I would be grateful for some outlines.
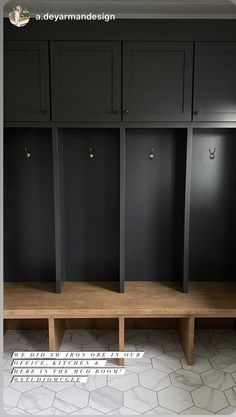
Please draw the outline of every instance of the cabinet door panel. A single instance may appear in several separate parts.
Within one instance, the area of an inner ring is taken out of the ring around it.
[[[126,121],[177,121],[190,120],[191,116],[192,65],[192,43],[183,43],[141,42],[127,42],[124,46],[124,86],[123,95],[124,99],[123,108],[123,119]]]
[[[196,44],[195,76],[194,99],[194,121],[236,121],[236,42],[212,42],[208,43],[200,42]]]
[[[48,51],[48,43],[35,41],[34,42],[22,41],[5,41],[4,66],[4,108],[6,121],[50,121],[49,89],[49,74]]]
[[[52,92],[53,102],[52,106],[53,114],[53,120],[58,121],[115,121],[120,120],[120,46],[119,42],[74,42],[51,42],[51,49],[52,77]]]

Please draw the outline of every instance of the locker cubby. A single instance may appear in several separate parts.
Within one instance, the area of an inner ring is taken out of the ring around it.
[[[65,249],[65,273],[67,281],[119,281],[119,159],[119,129],[70,128],[59,129],[58,134],[62,149],[63,159],[64,217]]]
[[[6,128],[4,134],[4,232],[4,271],[5,281],[22,282],[38,282],[53,281],[55,277],[55,252],[54,219],[53,180],[52,147],[51,129],[43,128],[18,128]]]
[[[125,259],[126,281],[178,281],[183,282],[183,263],[185,187],[186,155],[187,143],[187,129],[159,128],[131,128],[126,130],[126,175],[125,246],[126,250]]]
[[[236,166],[235,162],[236,144],[236,129],[208,128],[201,128],[193,130],[193,144],[191,178],[190,215],[190,250],[189,273],[189,280],[196,281],[228,281],[235,280],[235,275],[236,271],[234,250],[235,244],[236,220],[235,214],[236,210]]]

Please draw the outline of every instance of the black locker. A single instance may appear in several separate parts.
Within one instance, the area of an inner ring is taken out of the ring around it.
[[[6,128],[4,136],[4,249],[4,273],[6,281],[26,282],[31,281],[39,282],[55,280],[54,213],[53,188],[52,146],[50,129],[14,128]]]
[[[189,279],[199,281],[227,281],[234,280],[236,271],[234,250],[235,244],[236,218],[235,219],[236,207],[236,167],[235,162],[236,140],[236,129],[195,129],[193,137],[193,147],[191,195],[190,228],[190,264]]]
[[[105,281],[119,281],[119,130],[115,129],[60,129],[59,135],[63,143],[64,191],[65,239],[65,251],[66,279],[70,281],[96,280]]]
[[[128,129],[126,133],[126,233],[125,241],[126,253],[126,280],[174,281],[183,279],[182,265],[183,261],[183,226],[184,204],[184,170],[186,146],[186,135],[183,129]]]

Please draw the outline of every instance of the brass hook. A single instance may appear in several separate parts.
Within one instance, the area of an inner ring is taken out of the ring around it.
[[[89,150],[89,156],[92,160],[94,157],[93,149],[91,147]]]
[[[25,147],[24,149],[25,153],[25,157],[26,159],[30,159],[31,157],[31,151],[27,148],[29,147]]]
[[[149,159],[152,160],[154,159],[154,148],[152,148],[150,154],[149,155]]]
[[[209,155],[210,153],[209,158],[212,160],[214,160],[216,156],[216,149],[215,147],[213,152],[210,148],[209,151]]]

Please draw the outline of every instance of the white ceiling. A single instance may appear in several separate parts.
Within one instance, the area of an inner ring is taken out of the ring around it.
[[[97,12],[114,13],[117,18],[231,18],[236,19],[236,0],[183,0],[185,1],[174,0],[101,0],[74,1],[68,0],[51,0],[47,1],[43,0],[25,0],[19,1],[9,1],[5,6],[5,16],[7,16],[12,7],[18,4],[25,6],[33,16],[39,13],[82,13]]]

